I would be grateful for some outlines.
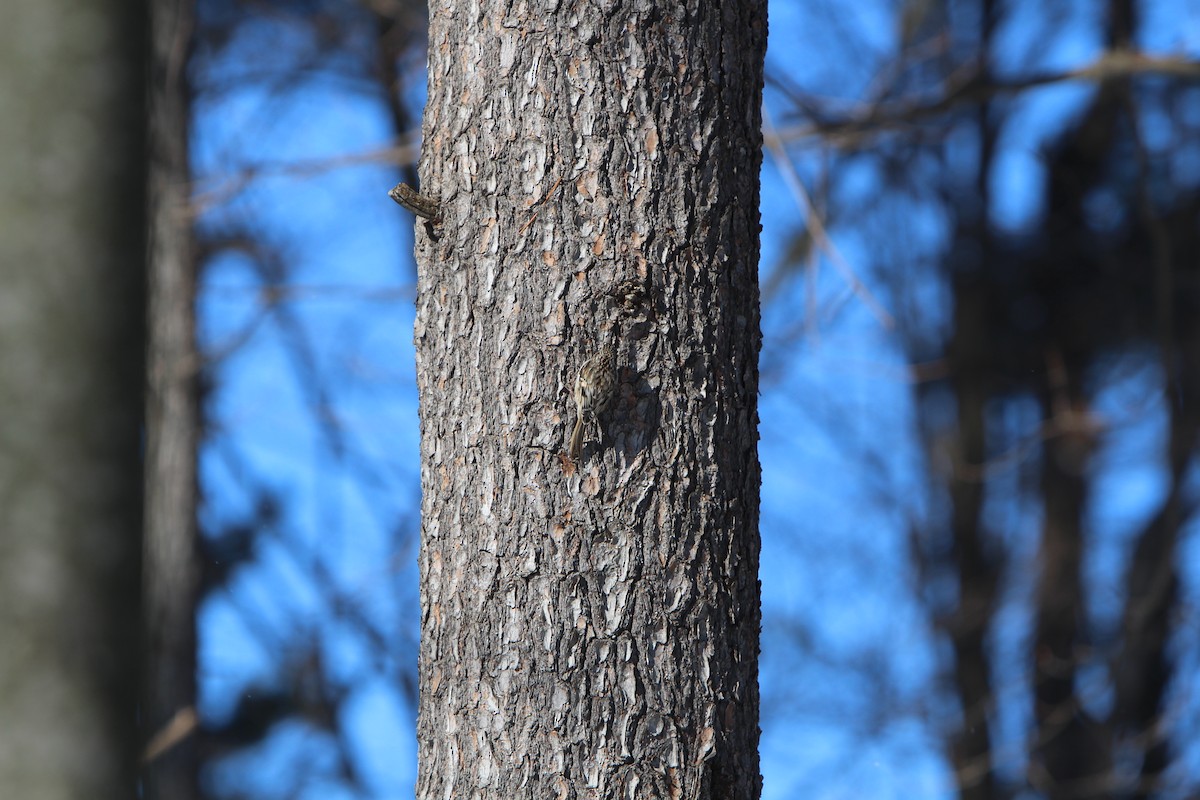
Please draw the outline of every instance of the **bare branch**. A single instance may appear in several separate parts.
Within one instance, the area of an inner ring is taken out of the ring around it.
[[[796,142],[817,138],[825,143],[849,148],[859,145],[863,139],[872,138],[890,130],[941,115],[961,105],[979,103],[998,96],[1019,93],[1033,88],[1060,83],[1079,81],[1093,81],[1102,82],[1142,75],[1158,75],[1200,81],[1200,62],[1180,57],[1164,57],[1123,50],[1111,50],[1086,66],[1060,72],[1044,72],[1014,80],[984,80],[980,72],[974,71],[956,80],[948,81],[948,91],[944,96],[930,102],[892,103],[872,106],[865,114],[799,126],[785,127],[777,132],[778,139],[785,142]]]

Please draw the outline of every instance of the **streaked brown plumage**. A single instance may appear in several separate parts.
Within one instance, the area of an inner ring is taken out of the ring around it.
[[[578,460],[582,450],[585,422],[588,415],[596,418],[599,425],[599,416],[605,413],[613,406],[617,396],[616,344],[613,342],[587,361],[580,370],[577,376],[574,389],[574,395],[577,408],[577,418],[570,441],[569,455],[572,460]]]

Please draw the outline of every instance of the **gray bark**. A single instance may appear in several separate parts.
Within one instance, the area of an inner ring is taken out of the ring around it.
[[[141,717],[144,740],[157,742],[174,741],[165,751],[154,755],[143,771],[143,793],[149,799],[187,800],[196,795],[196,740],[186,735],[168,736],[171,721],[191,716],[195,700],[195,609],[198,573],[195,550],[197,494],[196,452],[199,427],[197,380],[199,364],[194,341],[195,258],[189,202],[190,175],[187,130],[189,99],[186,71],[193,27],[192,0],[155,0],[150,8],[152,57],[149,86],[150,217],[146,423],[146,477],[143,591],[145,637]]]
[[[418,224],[419,295],[415,336],[421,405],[423,513],[418,798],[753,798],[759,795],[757,662],[759,629],[757,409],[760,106],[766,29],[765,2],[720,3],[551,3],[544,7],[432,4],[429,97],[424,122],[423,191],[442,202],[442,224]],[[619,337],[620,398],[599,432],[593,423],[578,464],[564,456],[575,412],[571,391],[577,370],[610,337]],[[626,309],[608,293],[629,280],[646,291]]]
[[[6,5],[0,41],[0,293],[0,786],[5,797],[39,800],[133,797],[136,755],[135,716],[139,613],[140,449],[143,351],[144,177],[143,160],[144,7],[128,0],[46,0]]]

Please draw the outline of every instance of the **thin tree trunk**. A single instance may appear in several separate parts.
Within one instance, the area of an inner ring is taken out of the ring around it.
[[[194,341],[195,258],[188,205],[190,178],[187,132],[189,99],[186,70],[192,32],[192,0],[155,0],[151,6],[152,64],[149,89],[150,155],[150,216],[145,529],[144,552],[144,613],[145,655],[141,715],[143,735],[154,750],[143,774],[143,795],[149,799],[186,800],[196,795],[196,747],[187,730],[194,721],[195,684],[196,518],[196,452],[198,431],[197,358]]]
[[[657,4],[551,5],[535,13],[502,3],[473,7],[435,3],[431,11],[429,99],[424,122],[423,191],[441,200],[442,223],[421,225],[416,338],[422,427],[423,526],[419,797],[753,798],[759,795],[757,654],[760,623],[758,573],[757,357],[760,343],[757,279],[761,85],[766,30],[765,3],[742,0],[720,4],[692,2],[664,13]],[[618,344],[619,401],[589,432],[578,464],[564,455],[576,414],[572,388],[581,363],[614,339]]]
[[[4,284],[0,294],[0,784],[4,796],[26,800],[133,798],[136,757],[135,711],[139,620],[140,443],[143,375],[144,151],[143,143],[144,7],[128,0],[47,0],[7,4],[0,34],[0,270]]]
[[[1032,786],[1049,798],[1074,798],[1083,787],[1101,785],[1108,772],[1110,739],[1108,730],[1094,719],[1081,704],[1076,691],[1077,676],[1083,662],[1082,635],[1085,622],[1082,567],[1084,512],[1088,496],[1087,466],[1095,445],[1090,433],[1070,433],[1047,440],[1042,465],[1041,492],[1045,508],[1038,562],[1040,568],[1033,647],[1034,660],[1033,683],[1035,733],[1029,777]],[[1081,414],[1085,401],[1079,390],[1080,377],[1067,368],[1052,367],[1048,395],[1043,405],[1046,420]]]
[[[986,534],[983,526],[984,482],[968,471],[985,463],[987,456],[987,430],[985,413],[988,395],[983,364],[989,338],[978,311],[982,305],[979,288],[961,280],[955,282],[956,323],[950,349],[955,358],[951,381],[957,406],[957,442],[960,470],[949,482],[949,495],[952,503],[951,530],[953,545],[950,556],[958,584],[959,604],[946,629],[954,651],[953,686],[962,708],[962,722],[952,739],[951,756],[962,800],[988,800],[997,796],[992,765],[991,725],[994,718],[995,697],[987,653],[987,634],[994,618],[1000,562],[987,551]]]
[[[995,719],[996,696],[987,651],[987,637],[995,616],[1002,561],[989,551],[984,521],[985,481],[971,472],[987,462],[989,446],[986,410],[990,397],[987,365],[993,336],[986,323],[984,290],[967,277],[973,267],[988,275],[995,268],[990,220],[993,199],[992,180],[997,133],[991,104],[984,101],[974,111],[980,155],[975,181],[978,202],[962,209],[962,222],[979,243],[977,264],[957,266],[954,285],[955,327],[948,349],[953,365],[950,381],[956,399],[959,470],[949,481],[949,495],[952,503],[951,530],[953,545],[951,557],[958,583],[958,606],[947,631],[954,651],[953,684],[962,708],[962,724],[952,737],[951,755],[961,800],[990,800],[999,796],[993,766],[992,725]],[[988,74],[997,14],[995,0],[982,0],[979,7],[979,37],[982,69]]]

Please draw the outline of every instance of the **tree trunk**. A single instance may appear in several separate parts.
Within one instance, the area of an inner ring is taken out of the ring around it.
[[[766,30],[765,3],[740,0],[721,4],[691,2],[666,14],[655,3],[555,5],[524,17],[504,3],[479,7],[435,3],[431,13],[429,98],[424,122],[423,193],[441,199],[442,223],[420,225],[417,372],[421,403],[423,512],[418,798],[753,798],[759,795],[757,654],[760,622],[758,572],[757,356],[760,344],[757,277],[761,86]],[[619,396],[599,425],[591,419],[578,463],[564,454],[576,413],[572,388],[581,364],[611,341],[617,341]]]
[[[125,0],[50,0],[7,4],[0,35],[0,275],[0,547],[0,783],[5,797],[39,800],[127,798],[135,795],[139,535],[141,516],[140,436],[143,380],[144,178],[144,7]]]
[[[153,750],[142,775],[144,798],[186,800],[196,795],[196,745],[188,734],[195,717],[195,608],[197,585],[195,545],[197,501],[196,453],[199,424],[197,383],[198,361],[194,340],[195,258],[189,202],[190,176],[187,132],[189,99],[186,72],[193,26],[192,0],[154,0],[151,7],[152,59],[149,86],[150,215],[145,528],[143,585],[145,652],[141,714],[143,736]]]

